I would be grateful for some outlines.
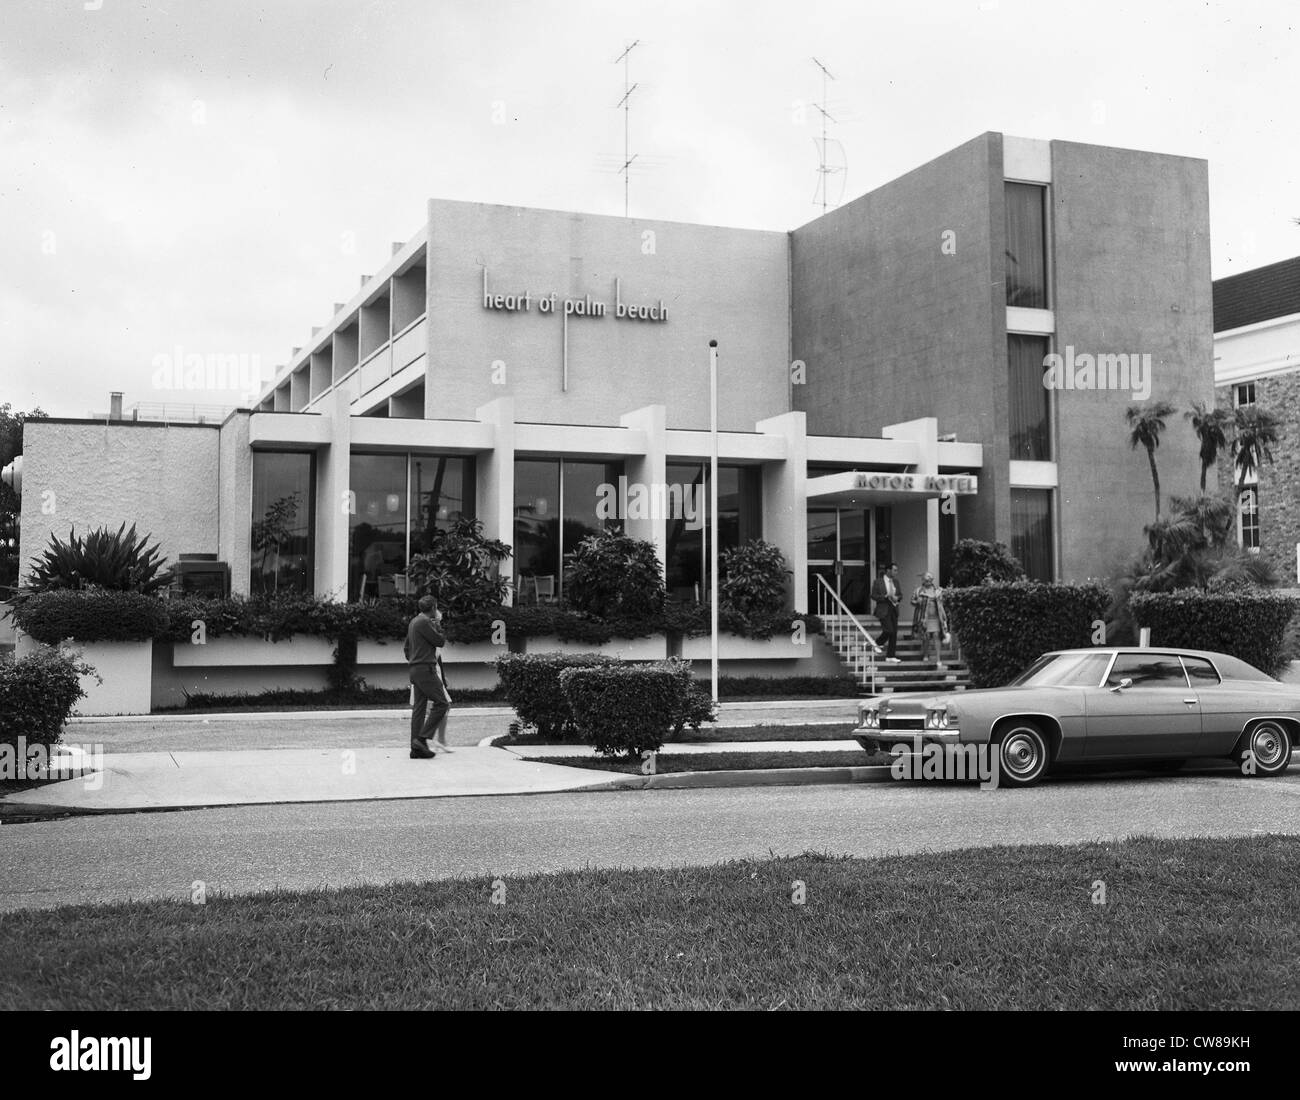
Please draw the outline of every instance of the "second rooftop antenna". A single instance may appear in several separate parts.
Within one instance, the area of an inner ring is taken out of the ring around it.
[[[625,138],[624,163],[621,171],[625,178],[625,218],[629,215],[630,166],[636,157],[630,154],[629,137],[629,125],[630,99],[637,86],[630,83],[630,54],[639,43],[639,38],[626,48],[614,63],[623,62],[625,69],[625,94],[615,108],[622,107],[625,115]]]
[[[828,164],[828,142],[835,139],[828,139],[827,130],[827,122],[836,122],[828,111],[828,80],[836,79],[816,57],[811,59],[822,72],[822,102],[815,105],[821,115],[821,139],[819,147],[819,175],[818,190],[823,214],[829,205],[828,194],[829,175],[846,171],[844,162],[837,166]],[[843,149],[840,145],[841,161],[843,158]],[[818,201],[815,193],[814,204]],[[836,140],[836,146],[841,144]]]

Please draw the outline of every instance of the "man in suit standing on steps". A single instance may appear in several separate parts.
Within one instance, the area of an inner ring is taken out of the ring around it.
[[[898,624],[898,608],[900,601],[900,592],[897,581],[898,564],[892,561],[887,568],[883,563],[879,567],[879,576],[873,584],[870,595],[874,603],[874,613],[881,623],[882,631],[877,639],[877,643],[886,647],[886,663],[899,663],[899,659],[895,656]]]

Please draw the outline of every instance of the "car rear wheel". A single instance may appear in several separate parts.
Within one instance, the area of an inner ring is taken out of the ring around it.
[[[1004,786],[1021,787],[1037,783],[1047,771],[1049,760],[1049,748],[1047,739],[1042,730],[1036,723],[1026,720],[1012,720],[1004,724],[995,735],[999,773],[999,783]]]
[[[1271,720],[1266,720],[1257,723],[1248,730],[1235,753],[1235,758],[1241,766],[1244,775],[1273,776],[1283,774],[1289,766],[1292,752],[1292,738],[1289,729],[1281,723]]]

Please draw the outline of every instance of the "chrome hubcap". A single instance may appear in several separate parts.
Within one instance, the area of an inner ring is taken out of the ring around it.
[[[1036,737],[1026,731],[1018,730],[1012,732],[1003,742],[1001,757],[1004,769],[1018,776],[1031,775],[1037,768],[1041,759],[1039,745]]]
[[[1264,767],[1273,767],[1280,761],[1285,750],[1286,740],[1279,728],[1271,723],[1257,727],[1253,732],[1251,738],[1251,750],[1257,762]]]

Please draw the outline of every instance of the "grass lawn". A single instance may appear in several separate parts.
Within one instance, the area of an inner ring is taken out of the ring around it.
[[[893,763],[888,754],[868,754],[862,750],[805,752],[791,751],[672,754],[669,747],[657,754],[656,773],[667,773],[728,770],[762,770],[810,767],[840,768]],[[561,757],[524,757],[542,763],[640,775],[642,764],[638,761],[611,760],[599,757],[583,756]]]
[[[593,870],[506,880],[504,904],[490,904],[491,878],[208,899],[206,906],[174,901],[23,911],[0,915],[0,1009],[543,1009],[789,1008],[794,1009],[1297,1009],[1300,999],[1294,868],[1300,864],[1300,837],[1267,836],[1224,840],[1134,840],[1121,843],[983,849],[867,860],[814,855],[671,870]],[[805,883],[805,904],[791,903],[795,880]],[[1092,902],[1096,880],[1106,883],[1106,904]]]

